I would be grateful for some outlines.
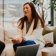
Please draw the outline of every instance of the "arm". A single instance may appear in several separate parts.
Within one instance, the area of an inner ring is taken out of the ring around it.
[[[13,43],[20,43],[22,40],[22,34],[21,25],[18,24],[20,24],[20,20],[18,23],[17,34],[12,40]]]

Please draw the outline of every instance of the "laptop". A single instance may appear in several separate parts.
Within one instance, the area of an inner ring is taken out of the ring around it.
[[[29,45],[17,47],[16,53],[15,56],[36,56],[37,53],[39,48],[39,44],[32,44],[34,45]]]

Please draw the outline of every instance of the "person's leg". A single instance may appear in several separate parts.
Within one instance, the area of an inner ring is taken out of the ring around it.
[[[28,45],[37,44],[33,41],[26,41],[24,42],[23,42],[19,44],[15,44],[14,43],[13,48],[16,53],[16,50],[18,46],[23,46]]]
[[[5,44],[4,43],[0,41],[0,56],[2,52],[5,47]]]
[[[16,53],[16,51],[17,47],[20,46],[24,46],[25,44],[25,42],[21,42],[23,43],[15,44],[14,43],[13,48]]]

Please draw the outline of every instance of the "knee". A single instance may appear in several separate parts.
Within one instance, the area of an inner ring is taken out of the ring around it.
[[[19,44],[14,44],[13,47],[14,51],[16,52],[17,47],[21,45]]]
[[[2,42],[0,42],[0,47],[4,49],[5,48],[5,44]]]
[[[13,44],[13,48],[17,47],[16,46],[16,44]]]
[[[13,44],[13,48],[16,48],[21,45],[19,44]]]
[[[5,48],[5,44],[3,42],[3,50]]]
[[[15,43],[13,46],[14,51],[16,52],[17,46]]]

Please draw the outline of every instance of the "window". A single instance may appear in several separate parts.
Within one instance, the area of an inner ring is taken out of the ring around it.
[[[23,16],[23,4],[29,0],[23,0],[25,1],[19,0],[0,0],[0,19],[1,23],[0,21],[1,26],[8,27],[16,27],[17,26],[17,22],[20,18],[21,17]]]

